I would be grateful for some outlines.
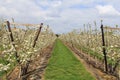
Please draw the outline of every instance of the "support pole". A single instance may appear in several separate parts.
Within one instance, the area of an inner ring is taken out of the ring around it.
[[[15,47],[14,40],[12,32],[10,25],[10,23],[11,22],[7,21],[8,31],[10,32],[10,36],[13,47],[16,49]],[[17,60],[18,64],[20,62],[19,57],[17,51],[15,51],[15,56]]]
[[[105,43],[104,34],[103,24],[101,24],[101,28],[102,36],[102,40],[103,52],[105,64],[105,71],[108,72],[107,61],[107,56],[105,55],[107,55],[105,47]]]
[[[33,49],[35,47],[36,43],[36,42],[38,39],[39,35],[41,31],[41,29],[43,25],[43,23],[41,23],[38,31],[33,44]]]

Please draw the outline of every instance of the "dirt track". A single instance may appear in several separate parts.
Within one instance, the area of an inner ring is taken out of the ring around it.
[[[28,74],[24,75],[28,77],[28,80],[41,80],[42,78],[42,76],[47,65],[48,59],[50,58],[52,49],[53,49],[53,45],[52,45],[50,46],[49,46],[43,49],[42,52],[38,53],[42,56],[36,56],[36,59],[33,61],[32,62],[29,67],[28,72]],[[18,77],[20,72],[20,68],[21,67],[17,66],[15,68],[8,77],[8,79],[6,80],[22,80],[18,78],[20,77]]]

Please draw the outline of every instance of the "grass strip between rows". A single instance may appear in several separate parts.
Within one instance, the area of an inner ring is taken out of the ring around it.
[[[47,67],[45,71],[45,75],[44,76],[45,80],[95,80],[95,78],[87,71],[83,65],[73,54],[59,39],[57,39],[53,50],[52,55],[49,62]]]

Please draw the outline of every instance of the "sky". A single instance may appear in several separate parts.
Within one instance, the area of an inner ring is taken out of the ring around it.
[[[94,26],[94,21],[96,21],[98,29],[100,26],[100,21],[103,20],[103,24],[109,26],[115,27],[115,25],[116,25],[120,26],[120,4],[120,0],[0,0],[0,18],[3,18],[11,21],[11,18],[14,18],[16,23],[26,23],[37,24],[44,23],[44,25],[49,25],[52,30],[56,33],[66,33],[73,30],[74,29],[78,29],[83,28],[83,24],[88,24],[88,23]]]

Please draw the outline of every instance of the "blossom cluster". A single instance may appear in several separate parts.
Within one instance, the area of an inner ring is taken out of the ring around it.
[[[43,29],[40,34],[38,40],[36,42],[36,46],[34,47],[32,47],[34,42],[35,36],[36,38],[36,34],[38,30],[39,29],[33,28],[22,29],[16,28],[11,28],[13,37],[14,39],[14,41],[11,41],[11,37],[10,36],[11,32],[8,31],[7,26],[4,26],[0,25],[0,59],[1,57],[0,62],[1,62],[0,65],[0,72],[9,70],[10,69],[12,68],[9,66],[16,64],[18,59],[20,62],[17,64],[23,65],[27,63],[28,61],[33,60],[37,57],[35,56],[40,56],[39,54],[41,50],[41,49],[46,47],[54,42],[56,37],[52,31],[48,28],[47,27],[43,27]]]

